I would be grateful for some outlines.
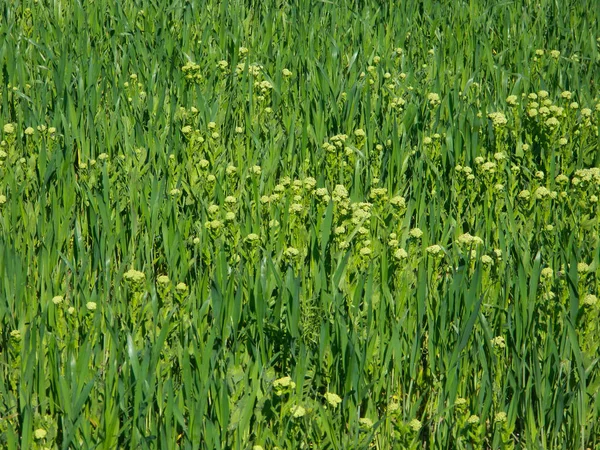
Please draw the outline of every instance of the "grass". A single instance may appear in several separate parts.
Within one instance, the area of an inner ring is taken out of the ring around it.
[[[260,2],[110,2],[14,1],[0,5],[0,445],[8,449],[179,449],[394,448],[589,449],[600,443],[599,306],[598,302],[600,154],[599,143],[600,17],[593,1],[457,2]]]

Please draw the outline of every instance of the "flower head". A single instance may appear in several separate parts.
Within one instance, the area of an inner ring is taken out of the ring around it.
[[[302,406],[298,405],[294,405],[290,410],[291,413],[293,418],[298,418],[303,417],[306,413],[306,409]]]
[[[323,395],[328,403],[335,408],[336,407],[342,402],[342,399],[336,394],[331,392],[327,392]]]
[[[41,428],[40,429],[36,429],[34,432],[34,437],[36,440],[40,440],[45,438],[47,434],[47,431]]]
[[[142,272],[132,269],[131,269],[126,272],[125,272],[123,276],[126,281],[134,284],[141,283],[145,280],[145,274]]]
[[[433,256],[437,256],[441,254],[443,252],[443,248],[439,245],[435,244],[426,248],[426,252]]]
[[[417,432],[422,428],[422,424],[421,421],[415,418],[416,419],[412,419],[408,424],[409,428],[411,428],[412,431]]]
[[[407,258],[408,258],[408,254],[405,249],[401,248],[400,248],[396,250],[395,250],[393,255],[395,259],[399,260],[403,260]]]
[[[416,239],[420,239],[422,237],[423,233],[424,232],[420,229],[418,228],[414,228],[410,230],[409,235],[414,238]]]
[[[472,415],[467,419],[467,423],[472,425],[477,424],[480,422],[480,418],[476,415]]]

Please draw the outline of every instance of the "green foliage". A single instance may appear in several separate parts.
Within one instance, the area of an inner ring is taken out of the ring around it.
[[[600,98],[600,14],[595,1],[453,2],[296,1],[80,1],[13,0],[0,7],[0,449],[336,449],[445,448],[468,449],[596,448],[600,443],[599,292]]]

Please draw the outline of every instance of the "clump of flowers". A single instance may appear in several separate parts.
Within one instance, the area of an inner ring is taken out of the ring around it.
[[[342,402],[342,400],[340,396],[334,393],[330,392],[325,392],[324,397],[328,404],[335,408]]]
[[[125,280],[129,283],[134,284],[142,284],[145,279],[145,274],[142,272],[138,271],[134,269],[131,269],[126,272],[125,272],[123,276]]]
[[[437,93],[432,93],[434,92],[427,94],[427,99],[431,107],[435,107],[441,104],[441,100],[439,94]]]
[[[273,387],[275,391],[276,395],[280,396],[286,393],[288,393],[294,390],[297,384],[288,376],[284,377],[280,378],[273,381]]]

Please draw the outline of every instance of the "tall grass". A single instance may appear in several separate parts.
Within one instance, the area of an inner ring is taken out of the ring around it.
[[[594,1],[438,2],[280,1],[276,2],[14,1],[0,6],[0,447],[10,449],[174,448],[183,449],[399,448],[588,449],[600,443],[598,243],[600,12]]]

